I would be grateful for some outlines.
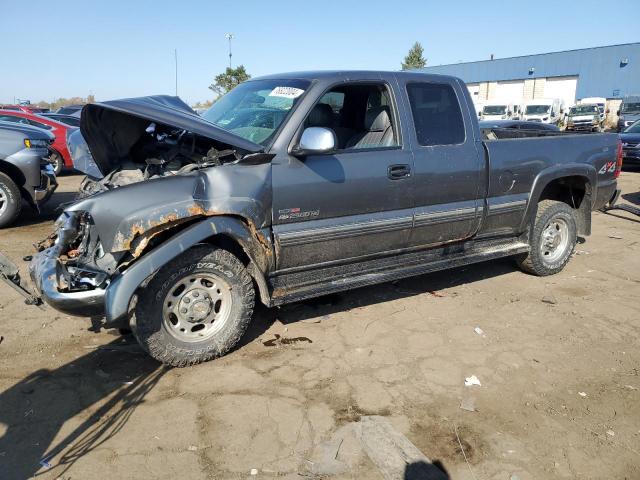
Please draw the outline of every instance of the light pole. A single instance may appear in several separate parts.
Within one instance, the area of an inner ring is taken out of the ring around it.
[[[174,49],[175,69],[175,95],[178,96],[178,64],[177,49]]]
[[[232,33],[227,33],[225,36],[226,39],[227,37],[229,44],[229,68],[232,68],[232,53],[231,44],[233,37],[234,39],[234,34]]]

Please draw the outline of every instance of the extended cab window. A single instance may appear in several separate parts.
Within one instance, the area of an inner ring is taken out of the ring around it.
[[[423,146],[459,144],[464,142],[465,136],[464,124],[458,100],[451,85],[431,83],[409,83],[407,87],[418,143]]]
[[[333,130],[336,134],[339,150],[346,150],[393,147],[398,146],[396,127],[394,123],[395,113],[388,88],[383,84],[346,84],[335,87],[323,95],[311,111],[305,122],[304,127],[323,127]]]

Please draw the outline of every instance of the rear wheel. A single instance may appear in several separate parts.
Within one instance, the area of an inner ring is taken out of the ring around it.
[[[55,152],[52,152],[49,158],[49,161],[53,167],[55,175],[59,176],[62,171],[64,166],[64,162],[62,157],[59,153],[54,151]]]
[[[544,200],[539,203],[536,217],[531,227],[530,242],[531,250],[527,255],[519,258],[518,263],[521,269],[529,273],[540,276],[552,275],[561,271],[569,261],[577,240],[577,228],[574,210],[566,203],[550,200]]]
[[[20,213],[22,205],[22,200],[19,188],[13,180],[7,175],[1,172],[0,173],[0,228],[8,226],[14,222],[18,217]]]
[[[153,357],[163,363],[179,367],[200,363],[223,355],[236,345],[244,333],[252,317],[254,304],[254,290],[252,280],[242,263],[228,251],[208,246],[199,246],[186,252],[161,268],[148,284],[139,294],[131,324],[133,333],[140,344]]]

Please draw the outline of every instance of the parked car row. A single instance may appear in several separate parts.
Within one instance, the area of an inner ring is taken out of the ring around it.
[[[22,123],[0,121],[0,228],[5,227],[13,223],[21,213],[23,199],[34,208],[39,209],[50,197],[57,186],[56,177],[52,166],[49,161],[50,148],[54,141],[54,135],[47,130]]]
[[[609,111],[606,107],[607,99],[603,97],[590,97],[579,100],[576,105],[566,106],[561,98],[545,98],[522,101],[515,101],[504,99],[496,99],[489,101],[476,103],[475,107],[480,121],[507,120],[517,120],[532,121],[557,125],[562,129],[573,131],[587,131],[600,132],[605,130],[605,122]],[[640,96],[628,96],[623,99],[618,112],[617,131],[621,132],[640,118]]]
[[[0,106],[0,110],[10,110],[21,111],[27,113],[35,113],[39,114],[46,113],[52,113],[70,115],[75,114],[80,112],[84,106],[79,104],[75,105],[69,105],[58,108],[55,112],[51,112],[49,108],[39,107],[35,105],[27,104],[5,104]]]
[[[501,100],[495,100],[484,103],[478,113],[479,121],[508,120],[520,120],[550,124],[559,124],[563,118],[564,110],[564,106],[561,99],[550,99],[542,98],[524,101],[522,104]]]
[[[64,107],[54,114],[38,107],[27,105],[3,105],[0,109],[0,228],[11,225],[19,216],[24,202],[38,210],[50,197],[57,186],[56,176],[66,169],[73,169],[74,165],[67,145],[68,137],[79,128],[81,106]]]
[[[50,131],[53,135],[54,139],[51,145],[50,162],[53,166],[56,175],[58,175],[65,169],[69,169],[73,168],[73,163],[67,147],[67,137],[69,133],[77,128],[61,121],[61,119],[48,117],[43,114],[28,113],[20,110],[0,110],[0,121],[4,122],[28,125]]]

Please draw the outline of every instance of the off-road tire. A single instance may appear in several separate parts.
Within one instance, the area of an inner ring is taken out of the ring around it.
[[[213,246],[197,246],[187,251],[162,267],[139,293],[132,314],[130,324],[133,334],[144,350],[157,360],[167,365],[178,367],[190,366],[222,356],[237,344],[246,330],[252,318],[255,298],[255,294],[252,280],[243,264],[233,255],[227,251]],[[230,287],[231,299],[230,313],[221,330],[213,336],[202,341],[190,342],[180,340],[169,332],[163,320],[163,302],[167,295],[182,278],[199,272],[221,274]]]
[[[546,276],[555,274],[561,271],[569,261],[574,250],[577,240],[577,227],[575,215],[575,211],[567,204],[563,202],[551,200],[544,200],[538,203],[536,216],[530,228],[530,250],[528,254],[516,258],[519,267],[524,271],[531,274],[539,276]],[[546,227],[556,218],[563,220],[568,227],[568,244],[560,257],[552,263],[545,260],[541,251],[541,244],[543,241],[543,233]]]
[[[20,190],[14,181],[7,175],[1,172],[0,173],[0,190],[6,204],[3,209],[1,204],[0,207],[0,228],[6,227],[12,224],[19,216],[22,208],[22,199]]]
[[[53,167],[55,175],[58,176],[61,174],[64,166],[64,162],[63,158],[61,154],[55,151],[54,150],[49,157],[50,162]]]

